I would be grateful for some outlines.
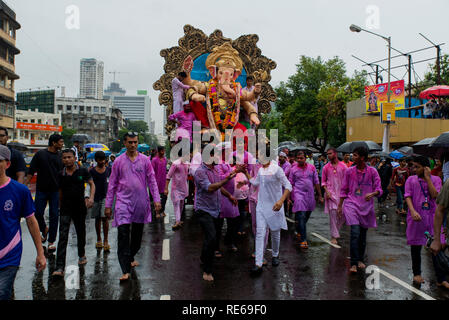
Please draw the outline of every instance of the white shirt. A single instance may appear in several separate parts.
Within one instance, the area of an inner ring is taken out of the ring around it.
[[[256,177],[250,180],[251,184],[259,187],[258,199],[256,209],[256,214],[263,216],[271,230],[276,231],[282,229],[287,230],[287,226],[283,207],[278,211],[273,211],[274,204],[281,199],[283,192],[282,186],[290,191],[292,190],[292,186],[285,175],[284,171],[273,160],[267,168],[262,167],[260,168]]]

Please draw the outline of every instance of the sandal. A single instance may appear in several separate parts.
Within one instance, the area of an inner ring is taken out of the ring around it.
[[[112,247],[108,244],[104,244],[104,246],[103,247],[105,252],[109,252],[111,248]]]
[[[215,251],[215,257],[217,258],[221,258],[223,256],[221,252],[219,251]]]
[[[55,270],[52,274],[52,276],[63,277],[64,275],[64,271],[62,269],[59,269]]]
[[[42,243],[45,243],[47,241],[48,231],[49,233],[49,229],[50,228],[46,227],[44,233],[43,231],[42,239]]]
[[[308,248],[308,244],[307,241],[304,241],[300,243],[300,247],[304,249],[307,249]]]
[[[99,249],[103,248],[103,245],[101,241],[98,242],[97,241],[95,246],[98,250]]]
[[[48,247],[48,251],[56,251],[56,247],[53,243],[49,243]]]

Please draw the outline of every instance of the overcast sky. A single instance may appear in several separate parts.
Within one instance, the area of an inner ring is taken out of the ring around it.
[[[117,82],[132,96],[140,89],[147,89],[152,100],[152,119],[156,121],[156,133],[162,133],[162,113],[158,101],[158,93],[151,87],[163,72],[164,59],[160,55],[160,49],[176,46],[179,38],[183,36],[183,25],[190,24],[208,35],[217,29],[222,30],[225,37],[234,39],[245,34],[258,34],[262,54],[276,61],[277,67],[272,73],[272,86],[276,86],[293,74],[301,55],[316,57],[320,56],[326,59],[338,56],[346,62],[348,74],[363,68],[362,63],[353,58],[352,54],[369,62],[387,57],[386,41],[365,32],[359,33],[350,32],[349,25],[353,23],[377,33],[392,37],[392,47],[406,52],[432,45],[418,34],[420,32],[436,43],[447,43],[442,49],[443,53],[448,52],[449,22],[449,0],[420,1],[414,0],[376,1],[354,0],[328,1],[268,0],[250,1],[232,0],[222,1],[126,0],[5,0],[15,12],[22,27],[17,33],[17,45],[21,52],[16,59],[16,71],[22,78],[16,82],[16,92],[30,88],[66,86],[66,96],[77,96],[79,89],[79,63],[81,58],[96,58],[103,61],[105,66],[105,89],[114,77],[107,72],[116,71],[128,72],[117,76]],[[80,13],[80,29],[67,29],[66,7],[76,4]],[[435,57],[437,51],[433,49],[412,55],[414,61]],[[427,62],[414,66],[420,78],[428,68]],[[403,68],[394,70],[393,74],[402,79],[407,70]],[[392,60],[392,66],[407,63],[406,57]]]

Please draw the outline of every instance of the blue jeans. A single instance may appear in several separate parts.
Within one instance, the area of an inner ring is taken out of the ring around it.
[[[396,191],[397,195],[396,201],[397,209],[403,210],[404,206],[404,201],[405,187],[403,186],[395,186]]]
[[[6,300],[10,300],[11,298],[14,282],[18,270],[18,266],[9,266],[4,268],[0,269],[0,301]]]
[[[358,265],[358,261],[363,262],[365,253],[366,246],[366,242],[367,228],[364,228],[358,225],[351,225],[350,238],[350,250],[351,266]]]
[[[40,231],[41,233],[45,232],[46,226],[44,215],[45,209],[48,201],[49,205],[49,234],[48,243],[55,243],[56,239],[58,227],[59,209],[59,192],[46,192],[36,191],[35,199],[35,203],[36,213],[35,215],[38,222]]]
[[[300,242],[302,242],[307,241],[306,228],[306,224],[308,221],[311,215],[311,211],[300,211],[295,213],[297,224],[296,230],[300,235]]]

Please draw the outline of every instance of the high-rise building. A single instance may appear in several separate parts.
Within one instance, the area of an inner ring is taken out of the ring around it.
[[[101,61],[91,58],[89,59],[81,59],[80,64],[80,98],[84,98],[103,99],[104,72],[104,65]]]
[[[0,0],[0,125],[13,131],[14,127],[14,117],[15,107],[14,103],[15,99],[14,83],[19,77],[15,72],[15,55],[19,54],[20,50],[16,46],[16,31],[21,28],[20,24],[16,21],[16,13],[2,1]]]
[[[151,100],[149,96],[137,95],[139,96],[111,96],[110,98],[115,108],[121,109],[124,119],[134,121],[145,121],[151,130]]]
[[[121,88],[120,87],[119,83],[113,82],[112,82],[109,87],[105,90],[104,91],[104,98],[106,99],[112,96],[125,96],[126,92],[127,91]]]

